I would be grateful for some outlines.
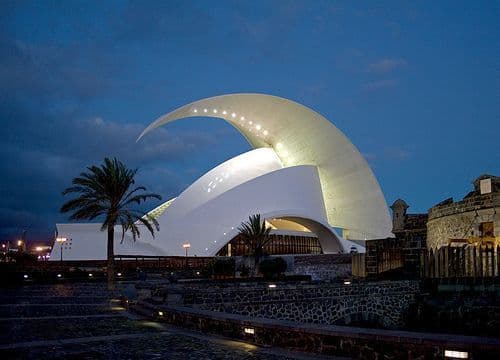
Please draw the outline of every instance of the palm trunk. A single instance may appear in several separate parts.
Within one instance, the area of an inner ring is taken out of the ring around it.
[[[108,226],[108,230],[107,263],[107,278],[108,290],[115,290],[115,279],[114,256],[114,226]]]
[[[254,274],[252,275],[257,276],[258,276],[259,272],[258,267],[261,257],[262,256],[260,248],[256,248],[254,251]]]

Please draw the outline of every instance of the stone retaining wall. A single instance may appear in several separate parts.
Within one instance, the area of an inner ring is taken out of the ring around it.
[[[404,317],[410,305],[419,291],[419,284],[415,281],[393,281],[385,282],[352,284],[346,285],[342,284],[288,285],[275,284],[277,288],[261,287],[218,289],[214,291],[192,291],[185,294],[184,304],[206,310],[230,313],[261,318],[278,319],[306,323],[328,324],[360,322],[375,323],[384,328],[396,328],[404,326]]]
[[[242,315],[252,317],[285,320],[302,323],[329,324],[346,324],[362,322],[374,323],[384,328],[396,328],[404,326],[404,314],[414,299],[414,294],[397,294],[396,296],[387,295],[364,297],[354,297],[346,296],[334,298],[325,298],[299,302],[293,301],[274,301],[255,303],[204,304],[199,308],[203,309]]]
[[[185,305],[196,304],[219,303],[247,303],[267,301],[308,301],[312,299],[323,298],[333,298],[345,296],[356,296],[368,298],[372,296],[387,294],[401,294],[408,293],[413,294],[418,292],[419,286],[418,281],[403,280],[405,281],[388,281],[360,283],[354,283],[350,285],[345,285],[341,283],[330,284],[326,283],[310,284],[301,284],[289,285],[275,282],[276,288],[269,288],[268,284],[264,284],[249,286],[237,286],[213,288],[209,290],[205,288],[201,291],[195,287],[185,290]]]
[[[299,255],[294,257],[294,263],[293,274],[310,275],[312,280],[330,280],[347,278],[351,276],[351,263],[352,259],[350,254],[324,254],[320,255]]]
[[[218,313],[189,308],[172,308],[141,302],[136,309],[139,313],[150,316],[156,320],[206,333],[212,333],[255,343],[259,345],[283,347],[293,350],[313,352],[326,355],[331,355],[362,359],[443,359],[445,350],[466,351],[470,358],[500,358],[500,340],[496,339],[456,335],[452,336],[441,334],[427,334],[410,332],[375,329],[367,329],[339,326],[308,325],[276,320],[264,319],[254,319],[239,315]]]

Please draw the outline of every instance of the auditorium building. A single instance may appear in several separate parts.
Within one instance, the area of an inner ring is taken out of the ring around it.
[[[148,141],[148,134],[157,128],[179,120],[195,117],[222,119],[238,130],[253,149],[230,159],[207,172],[178,195],[148,212],[160,223],[160,230],[153,239],[147,231],[141,232],[141,236],[135,243],[128,234],[121,244],[121,229],[116,229],[115,254],[121,255],[186,256],[231,256],[246,255],[248,251],[238,236],[238,228],[250,215],[259,214],[272,229],[271,234],[272,240],[266,249],[269,254],[316,254],[343,253],[353,251],[364,252],[364,240],[392,237],[392,224],[385,198],[373,173],[366,161],[349,139],[327,119],[318,113],[298,103],[279,97],[261,94],[229,94],[195,101],[162,116],[148,126],[139,137],[138,141]],[[100,224],[91,223],[87,224],[56,224],[59,238],[65,240],[54,243],[52,260],[58,260],[62,246],[65,260],[106,259],[106,233],[100,231]]]

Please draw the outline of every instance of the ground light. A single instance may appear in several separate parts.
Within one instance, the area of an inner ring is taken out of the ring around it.
[[[269,283],[268,288],[276,288],[277,287],[276,284],[270,284]]]
[[[445,350],[445,358],[463,359],[467,359],[468,357],[468,352],[462,351],[449,350]]]
[[[61,278],[62,276],[62,274],[57,274],[57,278]]]
[[[23,276],[24,279],[28,279],[29,277],[29,275],[25,274]]]
[[[119,271],[117,274],[118,277],[121,277],[122,275],[121,271],[120,273]]]
[[[163,316],[165,314],[161,311],[159,311],[158,314],[159,316]]]
[[[254,328],[246,327],[245,326],[244,330],[243,330],[245,334],[253,334],[251,335],[255,334],[255,330]]]
[[[351,281],[344,281],[344,285],[351,285]]]
[[[93,275],[94,274],[90,273],[89,272],[88,277],[93,277]]]

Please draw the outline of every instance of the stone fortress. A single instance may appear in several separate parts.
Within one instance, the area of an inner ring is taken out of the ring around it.
[[[479,247],[492,250],[500,244],[500,177],[489,175],[482,175],[473,181],[474,188],[461,201],[455,201],[451,198],[445,200],[430,208],[428,213],[408,213],[409,206],[403,199],[397,199],[390,207],[392,211],[392,232],[396,238],[388,238],[366,241],[366,260],[361,260],[361,266],[353,259],[353,274],[360,277],[373,276],[392,270],[401,269],[406,276],[417,277],[421,275],[423,270],[422,255],[434,253],[445,247],[462,248]]]
[[[456,246],[471,244],[494,245],[500,245],[500,177],[489,175],[482,175],[473,181],[474,189],[470,192],[460,201],[455,201],[450,197],[429,209],[428,214],[411,214],[407,213],[408,206],[404,200],[399,199],[395,201],[391,207],[393,211],[393,232],[400,241],[404,251],[410,254],[415,253],[419,249],[436,249],[447,245]]]
[[[500,241],[500,177],[486,175],[482,175],[473,182],[474,190],[469,193],[460,201],[453,201],[453,198],[447,199],[433,207],[429,211],[429,216],[427,224],[427,248],[436,248],[446,245],[475,244],[477,243],[499,245]]]

